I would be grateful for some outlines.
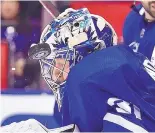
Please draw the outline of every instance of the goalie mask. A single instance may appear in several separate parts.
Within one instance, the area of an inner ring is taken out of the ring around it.
[[[116,44],[117,37],[115,32],[110,24],[100,16],[90,14],[88,10],[84,8],[84,9],[68,11],[64,16],[63,13],[56,19],[46,26],[42,33],[39,44],[33,44],[29,51],[29,57],[33,59],[38,59],[40,63],[42,76],[52,90],[56,98],[59,108],[61,108],[62,98],[63,97],[60,90],[65,83],[69,72],[72,67],[76,64],[84,57],[96,50],[102,49]]]

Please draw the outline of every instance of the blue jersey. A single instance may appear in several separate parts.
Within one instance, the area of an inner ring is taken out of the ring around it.
[[[134,10],[130,12],[125,21],[123,31],[124,43],[130,46],[135,52],[139,52],[143,54],[144,54],[150,61],[151,59],[154,64],[155,62],[153,61],[155,57],[155,52],[153,55],[153,51],[155,46],[155,21],[153,22],[147,22],[144,18],[144,9],[141,4],[136,7],[137,9],[137,11],[134,11]]]
[[[86,57],[74,67],[70,71],[64,92],[63,109],[62,107],[64,125],[72,123],[77,124],[81,132],[92,132],[109,131],[113,132],[120,131],[126,132],[130,131],[148,131],[150,132],[155,131],[155,84],[154,79],[155,71],[148,60],[142,55],[134,53],[127,45],[116,46],[107,48],[103,50],[93,53]],[[130,129],[135,126],[134,130]],[[136,128],[142,129],[140,130],[136,130]]]

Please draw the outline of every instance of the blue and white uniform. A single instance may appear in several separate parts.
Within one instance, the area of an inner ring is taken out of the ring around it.
[[[151,132],[155,131],[155,83],[153,77],[149,74],[147,68],[148,66],[153,69],[153,67],[150,67],[149,61],[142,55],[136,54],[126,45],[121,45],[119,46],[114,46],[97,52],[90,55],[86,57],[74,67],[72,69],[69,75],[66,85],[65,93],[66,93],[64,100],[67,99],[66,101],[68,105],[68,112],[65,110],[64,115],[65,116],[67,112],[67,117],[65,117],[64,122],[66,122],[69,118],[71,123],[75,123],[79,127],[80,131],[89,132],[98,132],[102,131],[109,132]],[[153,72],[155,73],[154,69]]]
[[[130,46],[135,52],[139,52],[146,56],[154,65],[155,67],[155,21],[151,22],[147,22],[144,17],[145,17],[145,10],[142,6],[141,4],[136,7],[137,11],[134,11],[134,10],[130,12],[125,21],[123,31],[124,43]]]

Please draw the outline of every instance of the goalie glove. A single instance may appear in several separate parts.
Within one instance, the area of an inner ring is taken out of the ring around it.
[[[1,127],[0,132],[3,133],[53,133],[58,132],[56,133],[65,132],[79,132],[79,131],[76,125],[72,124],[67,126],[62,127],[53,129],[49,129],[47,128],[39,122],[37,120],[33,119],[28,119],[30,120],[22,121],[18,123],[15,122],[9,125],[8,125]]]
[[[47,130],[41,123],[34,119],[28,119],[30,120],[22,121],[18,123],[15,122],[10,124],[11,125],[7,125],[0,128],[2,129],[0,131],[3,133],[22,133],[26,132],[29,133],[27,132],[32,133],[47,133]]]

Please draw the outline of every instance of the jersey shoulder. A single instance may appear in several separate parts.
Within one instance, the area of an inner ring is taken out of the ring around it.
[[[92,81],[98,80],[98,83],[101,81],[97,78],[103,75],[106,74],[107,71],[105,70],[111,71],[111,73],[119,66],[124,63],[126,63],[128,62],[125,57],[127,56],[127,57],[131,54],[133,54],[133,51],[126,45],[116,45],[118,46],[114,46],[91,53],[91,54],[84,58],[77,64],[72,68],[68,76],[68,79],[66,79],[75,85],[77,85],[86,81],[89,79],[94,80]],[[118,61],[119,59],[119,63]]]
[[[127,16],[125,20],[124,27],[124,28],[128,27],[128,25],[132,23],[132,24],[136,21],[140,19],[138,18],[143,18],[143,15],[140,15],[139,11],[142,9],[142,5],[140,4],[136,6],[135,9],[131,10],[129,14]],[[135,10],[136,10],[136,11],[135,12]]]

